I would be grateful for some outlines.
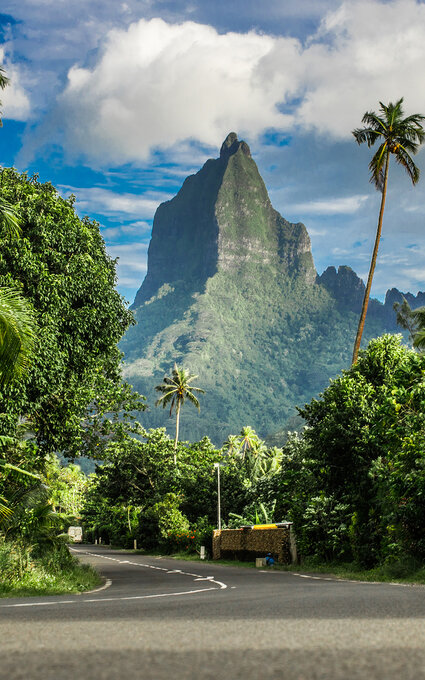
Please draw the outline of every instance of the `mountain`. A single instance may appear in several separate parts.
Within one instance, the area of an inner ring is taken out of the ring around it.
[[[182,439],[196,440],[207,434],[217,444],[249,423],[262,436],[281,430],[296,414],[295,406],[306,402],[328,385],[328,380],[349,364],[365,285],[349,267],[329,268],[320,276],[316,274],[308,233],[303,223],[289,223],[272,207],[266,188],[247,144],[231,132],[222,145],[219,159],[209,159],[198,173],[187,178],[177,196],[157,207],[148,254],[148,271],[132,305],[137,324],[128,330],[121,344],[125,356],[124,375],[148,400],[150,408],[141,418],[147,427],[167,426],[172,431],[174,423],[162,409],[154,408],[155,388],[176,362],[199,376],[196,384],[206,390],[199,414],[190,404],[184,407],[181,420]],[[387,330],[396,330],[392,303],[403,295],[394,290],[388,292],[385,304],[371,301],[363,342]],[[415,298],[413,306],[423,304],[425,300]]]

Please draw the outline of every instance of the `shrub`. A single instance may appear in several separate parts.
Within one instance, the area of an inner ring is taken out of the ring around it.
[[[175,534],[189,531],[189,522],[186,516],[178,509],[181,501],[180,495],[172,493],[167,493],[162,501],[158,502],[139,515],[139,525],[137,531],[137,539],[140,545],[145,549],[168,548],[168,533]]]

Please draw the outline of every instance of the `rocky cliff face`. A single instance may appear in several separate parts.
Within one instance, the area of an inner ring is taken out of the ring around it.
[[[163,410],[152,408],[156,396],[154,388],[171,369],[175,361],[199,376],[198,385],[207,391],[201,399],[201,413],[185,406],[181,422],[181,437],[194,440],[208,434],[218,446],[229,435],[250,424],[263,436],[282,429],[296,412],[295,407],[308,401],[326,386],[331,378],[349,364],[365,285],[349,267],[329,268],[319,277],[315,271],[308,234],[303,224],[291,224],[273,209],[265,186],[247,145],[231,132],[222,145],[219,158],[209,160],[198,173],[186,179],[180,191],[172,200],[160,205],[156,213],[148,256],[148,272],[133,304],[137,325],[128,331],[121,344],[125,355],[124,376],[147,398],[151,408],[142,417],[145,427],[168,426],[172,430],[173,424]],[[400,293],[389,291],[385,305],[371,300],[364,341],[396,326],[392,304]]]
[[[238,140],[236,133],[230,133],[222,145],[219,159],[209,159],[198,173],[187,178],[178,194],[171,200],[160,205],[155,215],[151,240],[148,252],[148,273],[135,299],[134,308],[138,307],[158,292],[162,285],[183,281],[185,286],[199,291],[210,276],[221,270],[232,272],[249,263],[275,266],[289,275],[296,273],[312,283],[316,275],[312,258],[309,237],[304,225],[288,223],[272,207],[266,188],[247,144]]]

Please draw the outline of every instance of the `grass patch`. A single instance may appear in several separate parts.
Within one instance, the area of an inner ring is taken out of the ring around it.
[[[276,564],[271,567],[263,567],[268,570],[329,575],[337,578],[373,582],[393,582],[415,584],[425,584],[425,565],[411,558],[406,558],[397,561],[375,567],[367,570],[354,563],[319,563],[314,560],[306,560],[300,565],[286,565]],[[235,560],[201,560],[198,555],[183,553],[175,553],[167,557],[180,560],[199,561],[226,566],[248,568],[256,568],[253,561],[248,562]]]
[[[65,545],[50,550],[43,555],[34,555],[31,546],[23,545],[17,542],[5,542],[0,545],[0,597],[39,596],[81,592],[92,589],[101,583],[101,577],[90,565],[80,565],[77,559],[70,555]]]
[[[275,568],[287,571],[295,571],[310,574],[324,574],[338,578],[371,582],[391,582],[411,584],[425,584],[425,565],[422,563],[412,558],[406,557],[406,558],[376,566],[370,569],[365,569],[355,563],[320,563],[313,559],[305,559],[299,567],[292,565],[285,566],[279,565]]]

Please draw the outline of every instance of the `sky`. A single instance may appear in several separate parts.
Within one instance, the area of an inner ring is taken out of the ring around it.
[[[208,158],[217,158],[221,144],[231,130],[248,142],[275,207],[288,221],[305,223],[311,238],[314,261],[319,274],[328,266],[350,265],[362,278],[367,277],[381,197],[369,181],[368,165],[372,150],[356,144],[351,131],[361,125],[362,114],[404,97],[404,113],[425,113],[425,3],[414,0],[204,0],[52,0],[2,0],[0,18],[0,61],[12,83],[0,94],[3,126],[0,132],[0,165],[39,174],[41,181],[50,181],[63,196],[75,195],[77,212],[98,220],[109,254],[118,260],[118,290],[131,303],[144,278],[153,217],[157,206],[177,193],[186,176],[197,171]],[[424,176],[414,188],[402,168],[392,164],[382,239],[372,294],[382,300],[390,287],[414,293],[425,289],[425,149],[415,156]]]

